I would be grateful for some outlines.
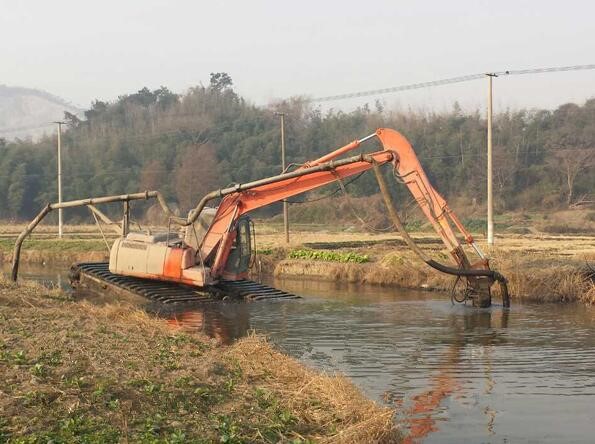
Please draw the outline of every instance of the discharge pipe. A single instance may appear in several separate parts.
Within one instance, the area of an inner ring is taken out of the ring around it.
[[[49,204],[48,203],[18,236],[14,248],[12,261],[11,280],[16,281],[18,277],[19,262],[22,245],[25,239],[50,212],[56,209],[70,208],[84,206],[89,206],[93,208],[94,205],[106,203],[119,202],[128,202],[134,200],[147,200],[152,198],[156,198],[164,212],[170,217],[176,217],[169,208],[165,200],[159,191],[144,191],[146,192],[85,199]]]
[[[186,221],[180,225],[186,226],[190,225],[198,219],[202,211],[208,202],[215,199],[261,186],[279,182],[288,179],[296,178],[318,172],[326,171],[330,171],[338,167],[364,161],[372,163],[373,158],[369,155],[362,154],[337,161],[332,160],[312,166],[301,168],[297,170],[243,184],[238,184],[225,188],[216,190],[209,193],[203,197],[193,211],[190,212]],[[393,154],[387,151],[388,160],[392,158]]]

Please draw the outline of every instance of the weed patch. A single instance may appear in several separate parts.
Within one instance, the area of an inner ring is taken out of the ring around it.
[[[288,255],[290,259],[301,259],[318,261],[335,262],[346,263],[350,262],[355,263],[362,263],[369,262],[369,256],[353,252],[342,252],[326,251],[305,249],[291,250]]]

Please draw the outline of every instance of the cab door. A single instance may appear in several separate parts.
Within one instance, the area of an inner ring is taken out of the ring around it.
[[[252,262],[252,257],[254,253],[252,247],[253,231],[253,225],[251,219],[247,216],[243,216],[237,221],[236,232],[236,236],[232,246],[224,272],[224,279],[235,280],[246,279],[248,276],[248,272]]]

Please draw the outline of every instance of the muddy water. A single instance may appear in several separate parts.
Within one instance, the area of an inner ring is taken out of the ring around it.
[[[205,332],[225,342],[244,335],[251,329],[266,333],[281,349],[313,367],[347,375],[371,397],[398,407],[398,420],[408,432],[412,442],[438,443],[485,442],[593,442],[595,430],[595,309],[574,305],[515,305],[507,312],[498,307],[479,311],[461,306],[453,307],[444,295],[403,290],[354,287],[299,281],[277,281],[272,284],[305,296],[299,301],[217,305],[206,310],[196,309],[159,313],[173,324]],[[43,277],[41,271],[25,269],[22,274]],[[56,272],[51,272],[46,278],[55,279]]]

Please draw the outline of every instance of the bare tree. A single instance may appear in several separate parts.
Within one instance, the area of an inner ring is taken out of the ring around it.
[[[595,149],[564,149],[556,151],[553,165],[560,173],[566,182],[567,196],[566,202],[569,207],[571,206],[574,195],[574,187],[577,176],[582,172],[594,166],[595,166]]]
[[[495,180],[497,188],[501,191],[513,183],[513,181],[518,171],[518,163],[512,153],[508,152],[501,146],[495,146],[494,149]]]
[[[160,190],[165,182],[165,169],[163,163],[157,160],[153,160],[146,164],[141,172],[140,179],[140,188],[143,190]]]
[[[202,196],[212,190],[218,187],[219,175],[217,166],[218,162],[214,148],[208,144],[201,145],[192,145],[188,147],[184,154],[180,157],[178,165],[175,170],[175,190],[179,205],[182,211],[186,211],[193,207]]]

